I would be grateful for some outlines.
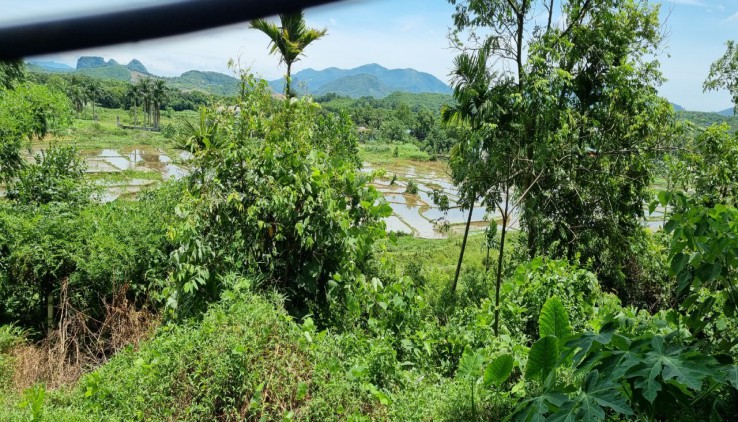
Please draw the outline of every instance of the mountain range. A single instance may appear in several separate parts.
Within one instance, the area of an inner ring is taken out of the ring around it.
[[[366,96],[381,98],[395,92],[426,93],[437,93],[450,94],[452,89],[433,75],[412,69],[388,69],[377,64],[369,64],[352,69],[340,69],[333,67],[323,70],[305,69],[293,75],[293,90],[300,95],[309,94],[317,96],[333,93],[354,98]],[[154,77],[166,80],[169,86],[184,90],[199,90],[221,95],[234,95],[238,92],[240,81],[235,77],[216,72],[190,70],[176,77],[159,77],[151,74],[141,62],[135,59],[124,65],[112,59],[106,61],[102,57],[86,56],[79,58],[75,69],[65,64],[51,61],[32,61],[27,64],[31,71],[55,73],[76,73],[100,79],[111,79],[130,82],[134,82],[141,77]],[[284,79],[267,82],[276,93],[282,93],[284,89]]]
[[[395,92],[426,93],[434,93],[451,94],[451,88],[433,75],[412,69],[389,69],[377,64],[368,64],[352,69],[342,69],[331,67],[323,70],[307,69],[299,71],[292,76],[292,88],[298,95],[309,94],[318,96],[330,93],[356,98],[364,96],[370,96],[381,98]],[[284,92],[284,79],[270,81],[270,86],[277,92]]]

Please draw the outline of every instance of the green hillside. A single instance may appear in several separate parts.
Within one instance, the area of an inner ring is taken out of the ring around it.
[[[730,127],[731,131],[738,131],[738,116],[724,116],[720,114],[711,112],[681,111],[676,114],[681,118],[694,124],[700,127],[706,127],[714,124],[727,123]]]
[[[85,68],[77,70],[75,73],[88,76],[99,79],[108,80],[131,81],[132,75],[131,70],[122,65],[116,65],[112,66],[98,67]]]
[[[178,77],[164,78],[170,87],[187,91],[194,90],[204,91],[214,94],[228,96],[237,95],[240,83],[238,79],[221,73],[208,71],[200,71],[192,70],[184,73]]]
[[[317,96],[324,95],[328,93],[335,93],[342,96],[346,96],[354,98],[359,98],[365,96],[370,96],[378,98],[382,98],[390,94],[393,91],[388,86],[380,81],[376,76],[365,74],[357,75],[347,76],[328,83],[317,89],[313,94]]]

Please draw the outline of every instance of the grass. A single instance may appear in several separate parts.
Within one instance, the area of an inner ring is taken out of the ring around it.
[[[34,142],[34,148],[47,148],[52,144],[72,144],[81,150],[112,149],[135,145],[148,145],[163,148],[170,153],[172,149],[171,140],[166,138],[161,132],[155,132],[139,130],[124,129],[117,126],[117,117],[123,125],[133,125],[133,117],[131,111],[120,109],[107,109],[99,107],[96,110],[97,119],[93,121],[91,108],[87,108],[75,118],[71,127],[63,133],[49,136],[42,140]],[[160,125],[163,126],[172,124],[176,125],[185,120],[194,120],[198,113],[191,111],[183,111],[170,113],[162,112]],[[138,118],[138,125],[142,124],[142,114],[139,109]]]
[[[89,173],[88,178],[93,181],[109,184],[125,184],[134,180],[162,181],[163,177],[161,173],[155,171],[145,170],[136,170],[129,169],[118,172],[104,173]]]
[[[429,154],[423,151],[416,145],[408,143],[398,144],[387,144],[383,143],[369,142],[360,145],[360,158],[364,161],[376,164],[396,164],[410,161],[413,162],[423,162],[430,161],[431,157]]]

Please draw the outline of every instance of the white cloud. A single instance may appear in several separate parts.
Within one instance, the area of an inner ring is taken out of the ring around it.
[[[738,12],[735,13],[724,20],[723,19],[723,23],[729,23],[738,22]]]

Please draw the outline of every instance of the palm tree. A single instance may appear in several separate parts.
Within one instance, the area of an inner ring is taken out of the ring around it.
[[[68,96],[72,102],[75,110],[78,115],[82,110],[87,99],[87,94],[84,89],[80,86],[75,84],[69,87],[67,91]]]
[[[454,96],[456,105],[442,109],[442,118],[445,123],[453,123],[466,126],[470,129],[472,137],[478,134],[484,126],[491,93],[492,77],[487,68],[487,63],[490,47],[486,46],[473,55],[463,53],[454,60],[455,69],[452,73],[453,79]],[[455,275],[451,290],[453,294],[456,289],[464,254],[475,203],[481,189],[473,182],[475,169],[479,169],[479,161],[473,157],[481,154],[476,144],[467,139],[452,148],[453,161],[463,164],[456,168],[454,178],[461,185],[460,192],[460,204],[468,206],[469,212]]]
[[[137,107],[138,99],[140,95],[140,87],[137,85],[131,84],[128,88],[126,95],[133,103],[134,119],[134,127],[138,126],[137,125]]]
[[[139,93],[141,97],[141,104],[143,105],[146,116],[146,124],[150,124],[151,120],[151,98],[152,100],[151,94],[153,87],[153,81],[149,78],[144,78],[140,80],[138,85],[139,89]]]
[[[270,46],[271,46],[270,54],[274,54],[279,53],[281,62],[285,63],[287,67],[285,94],[287,98],[294,96],[291,90],[291,75],[292,65],[298,61],[304,50],[311,43],[327,34],[327,28],[320,30],[306,27],[303,10],[295,13],[279,15],[281,25],[280,27],[263,19],[259,19],[252,21],[251,28],[259,30],[267,35],[271,40]]]
[[[97,119],[96,118],[95,106],[96,100],[101,93],[101,88],[98,82],[93,80],[89,82],[85,89],[87,96],[92,102],[93,114],[93,120]]]
[[[153,118],[154,116],[153,124],[155,128],[159,129],[160,115],[160,110],[162,102],[166,100],[166,88],[164,80],[156,80],[151,88],[150,95],[153,107]]]

